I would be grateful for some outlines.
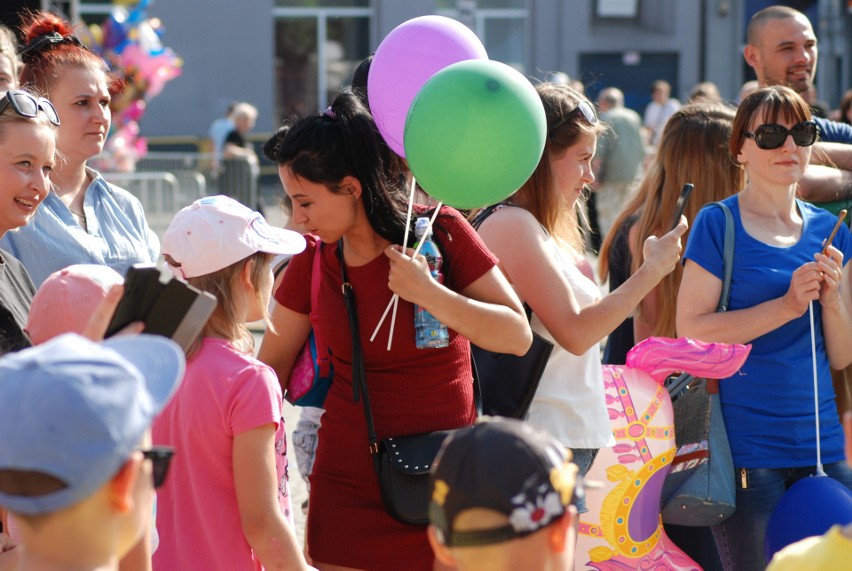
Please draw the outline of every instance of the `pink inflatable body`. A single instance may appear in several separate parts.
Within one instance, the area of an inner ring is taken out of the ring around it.
[[[722,378],[733,375],[742,365],[750,350],[749,346],[704,343],[687,339],[650,338],[636,345],[628,354],[626,366],[603,366],[607,406],[616,443],[612,448],[602,449],[586,477],[588,481],[602,483],[602,489],[591,489],[587,494],[588,512],[581,517],[579,541],[576,552],[576,569],[615,570],[699,570],[699,566],[670,541],[664,531],[660,514],[660,500],[663,483],[675,454],[674,416],[671,401],[662,381],[672,374],[684,371],[699,377]]]

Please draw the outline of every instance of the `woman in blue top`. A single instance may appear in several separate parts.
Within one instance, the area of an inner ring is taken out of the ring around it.
[[[852,251],[852,235],[844,225],[823,256],[823,241],[829,236],[837,218],[796,198],[797,185],[809,161],[818,133],[807,104],[791,88],[777,86],[762,88],[748,96],[738,108],[728,148],[734,160],[744,168],[747,183],[739,193],[723,201],[732,211],[735,229],[735,245],[729,311],[715,314],[722,286],[724,217],[720,209],[707,208],[697,216],[686,248],[683,278],[679,292],[676,318],[678,334],[710,342],[752,343],[752,352],[739,374],[720,382],[720,397],[736,472],[736,514],[712,530],[726,569],[764,569],[764,537],[769,517],[783,494],[794,482],[815,472],[816,444],[809,304],[813,302],[818,373],[821,450],[825,473],[852,489],[852,471],[843,461],[843,435],[836,410],[829,366],[841,369],[852,363],[852,302],[848,261]]]
[[[147,225],[141,203],[127,191],[109,184],[95,171],[87,167],[87,161],[102,152],[111,122],[110,102],[112,95],[120,91],[120,81],[109,74],[105,62],[86,48],[72,35],[72,26],[51,13],[34,13],[22,29],[28,45],[22,52],[21,84],[33,87],[50,98],[56,107],[61,121],[56,148],[62,158],[51,175],[52,188],[30,224],[16,232],[7,233],[0,244],[24,263],[37,288],[52,272],[77,263],[108,265],[123,275],[133,263],[154,263],[159,255],[159,240]]]

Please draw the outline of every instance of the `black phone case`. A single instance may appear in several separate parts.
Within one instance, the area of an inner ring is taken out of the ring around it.
[[[216,298],[211,294],[200,290],[176,278],[172,278],[165,282],[162,272],[155,266],[147,264],[136,264],[128,270],[125,280],[125,292],[117,307],[106,333],[106,338],[113,335],[131,323],[141,321],[145,323],[144,333],[161,335],[172,339],[186,350],[203,328],[216,306]]]

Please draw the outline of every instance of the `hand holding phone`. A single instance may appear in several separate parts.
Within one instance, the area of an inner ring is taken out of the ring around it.
[[[145,324],[144,333],[163,335],[172,339],[186,351],[201,331],[215,308],[217,301],[214,295],[200,290],[176,278],[167,278],[156,266],[149,264],[135,264],[128,269],[125,279],[124,294],[118,304],[106,332],[105,337],[110,337],[132,322],[140,321]]]
[[[673,222],[671,228],[673,229],[677,226],[682,215],[685,209],[686,204],[694,189],[694,185],[690,183],[686,183],[682,189],[675,206]]]

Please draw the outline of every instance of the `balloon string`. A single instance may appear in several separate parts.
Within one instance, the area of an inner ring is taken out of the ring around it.
[[[813,377],[814,389],[815,414],[816,424],[816,450],[817,454],[816,475],[821,476],[826,476],[821,460],[820,424],[819,419],[818,377],[817,368],[817,362],[815,336],[815,330],[813,308],[813,300],[809,304],[809,311],[812,357]]]
[[[416,185],[416,179],[412,174],[412,179],[410,187],[409,197],[403,243],[402,243],[404,252],[407,247],[407,243],[411,222]],[[387,346],[387,351],[391,350],[398,305],[398,296],[392,299],[392,303],[393,307],[389,334]],[[375,331],[372,339],[375,335]]]
[[[382,316],[373,333],[370,338],[370,342],[374,339],[385,319],[388,313],[399,298],[398,294],[394,294],[391,299]],[[429,221],[426,233],[430,233],[432,230],[432,226],[438,214],[443,203],[442,202],[438,202],[432,217]],[[422,239],[418,244],[410,258],[415,258],[419,253],[424,242]],[[390,350],[391,340],[389,338],[388,351]],[[392,330],[391,332],[391,337],[392,339]]]

